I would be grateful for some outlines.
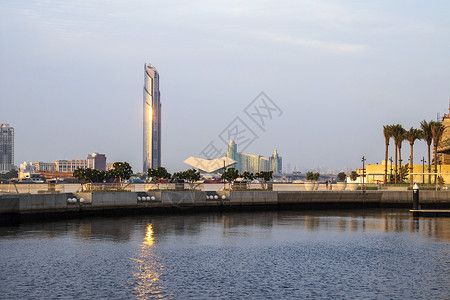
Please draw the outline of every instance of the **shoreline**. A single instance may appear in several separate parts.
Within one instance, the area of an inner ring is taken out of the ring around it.
[[[174,213],[185,213],[229,211],[286,210],[324,210],[390,208],[397,208],[412,209],[413,195],[412,191],[379,191],[299,191],[295,192],[283,191],[218,191],[214,192],[204,191],[160,191],[138,192],[90,192],[68,193],[26,194],[6,194],[0,195],[0,224],[5,224],[23,222],[31,220],[46,220],[58,218],[73,218],[97,215],[157,214]],[[450,191],[420,191],[420,203],[422,209],[450,209]]]

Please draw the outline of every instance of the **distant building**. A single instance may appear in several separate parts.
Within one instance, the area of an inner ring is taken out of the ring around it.
[[[96,152],[95,153],[89,154],[87,158],[87,167],[93,169],[95,169],[101,171],[106,171],[106,158],[105,154],[100,154]]]
[[[227,152],[226,151],[226,156],[232,159],[237,162],[231,166],[236,169],[241,173],[247,171],[255,174],[256,173],[262,171],[273,171],[274,174],[279,174],[282,170],[282,157],[279,156],[277,150],[275,149],[271,157],[264,157],[260,155],[254,155],[241,153],[237,152],[237,145],[234,141],[230,141]]]
[[[36,171],[54,171],[56,170],[56,166],[54,162],[49,163],[45,162],[33,162]]]
[[[107,163],[106,166],[106,171],[108,171],[114,169],[114,163]]]
[[[87,162],[86,160],[78,159],[74,159],[70,160],[59,160],[55,161],[55,171],[60,172],[72,172],[79,168],[83,169],[87,168]]]
[[[161,166],[161,109],[159,85],[159,74],[156,68],[151,64],[144,64],[144,80],[143,103],[143,172],[147,172],[148,168],[157,168]]]
[[[227,167],[232,165],[236,163],[236,162],[228,157],[224,157],[215,159],[204,159],[196,157],[190,157],[183,162],[193,167],[198,169],[201,173],[221,173]]]
[[[0,173],[6,173],[14,168],[14,128],[9,126],[9,124],[0,124]]]
[[[19,171],[24,171],[28,172],[35,171],[36,169],[35,165],[31,162],[27,162],[25,161],[19,165]]]

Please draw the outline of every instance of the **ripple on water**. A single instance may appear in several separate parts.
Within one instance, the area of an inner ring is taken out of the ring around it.
[[[32,224],[0,230],[0,294],[2,299],[54,299],[58,298],[83,299],[109,298],[114,299],[178,299],[239,298],[258,299],[303,298],[356,298],[446,299],[450,297],[449,255],[450,249],[448,240],[431,238],[425,235],[439,227],[441,236],[448,236],[448,222],[435,220],[421,220],[417,229],[410,220],[400,215],[392,214],[378,218],[376,214],[368,218],[352,215],[326,216],[306,216],[299,213],[212,214],[176,216],[120,218]]]

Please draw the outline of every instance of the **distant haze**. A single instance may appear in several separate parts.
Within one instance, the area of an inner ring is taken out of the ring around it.
[[[259,136],[244,151],[269,157],[276,147],[285,167],[302,171],[319,167],[340,170],[360,167],[363,154],[369,163],[380,163],[384,158],[384,139],[381,125],[399,123],[406,128],[419,126],[421,119],[431,120],[447,112],[450,93],[450,1],[311,1],[102,1],[24,1],[0,1],[0,123],[8,123],[15,128],[15,162],[86,158],[92,152],[106,153],[108,162],[128,160],[135,170],[142,170],[142,106],[144,63],[151,62],[159,70],[162,111],[162,164],[172,172],[189,168],[183,161],[190,156],[196,156],[238,116]],[[283,111],[282,115],[270,121],[264,131],[247,119],[243,109],[262,91]],[[416,162],[426,154],[425,143],[418,141],[415,152]],[[409,148],[405,142],[402,156],[409,157]]]

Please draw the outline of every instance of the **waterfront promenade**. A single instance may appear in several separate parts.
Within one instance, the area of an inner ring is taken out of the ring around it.
[[[233,191],[172,191],[157,190],[144,192],[86,192],[58,193],[52,192],[36,194],[25,193],[0,195],[0,214],[12,214],[26,216],[41,214],[65,214],[96,213],[107,211],[125,212],[130,211],[151,213],[163,210],[185,210],[189,209],[208,210],[280,209],[292,207],[301,209],[380,208],[412,208],[412,191],[400,191],[378,190],[364,192],[360,191],[332,191],[328,190],[316,191],[265,191],[261,190]],[[431,209],[450,209],[450,191],[420,191],[420,198],[421,207]]]

